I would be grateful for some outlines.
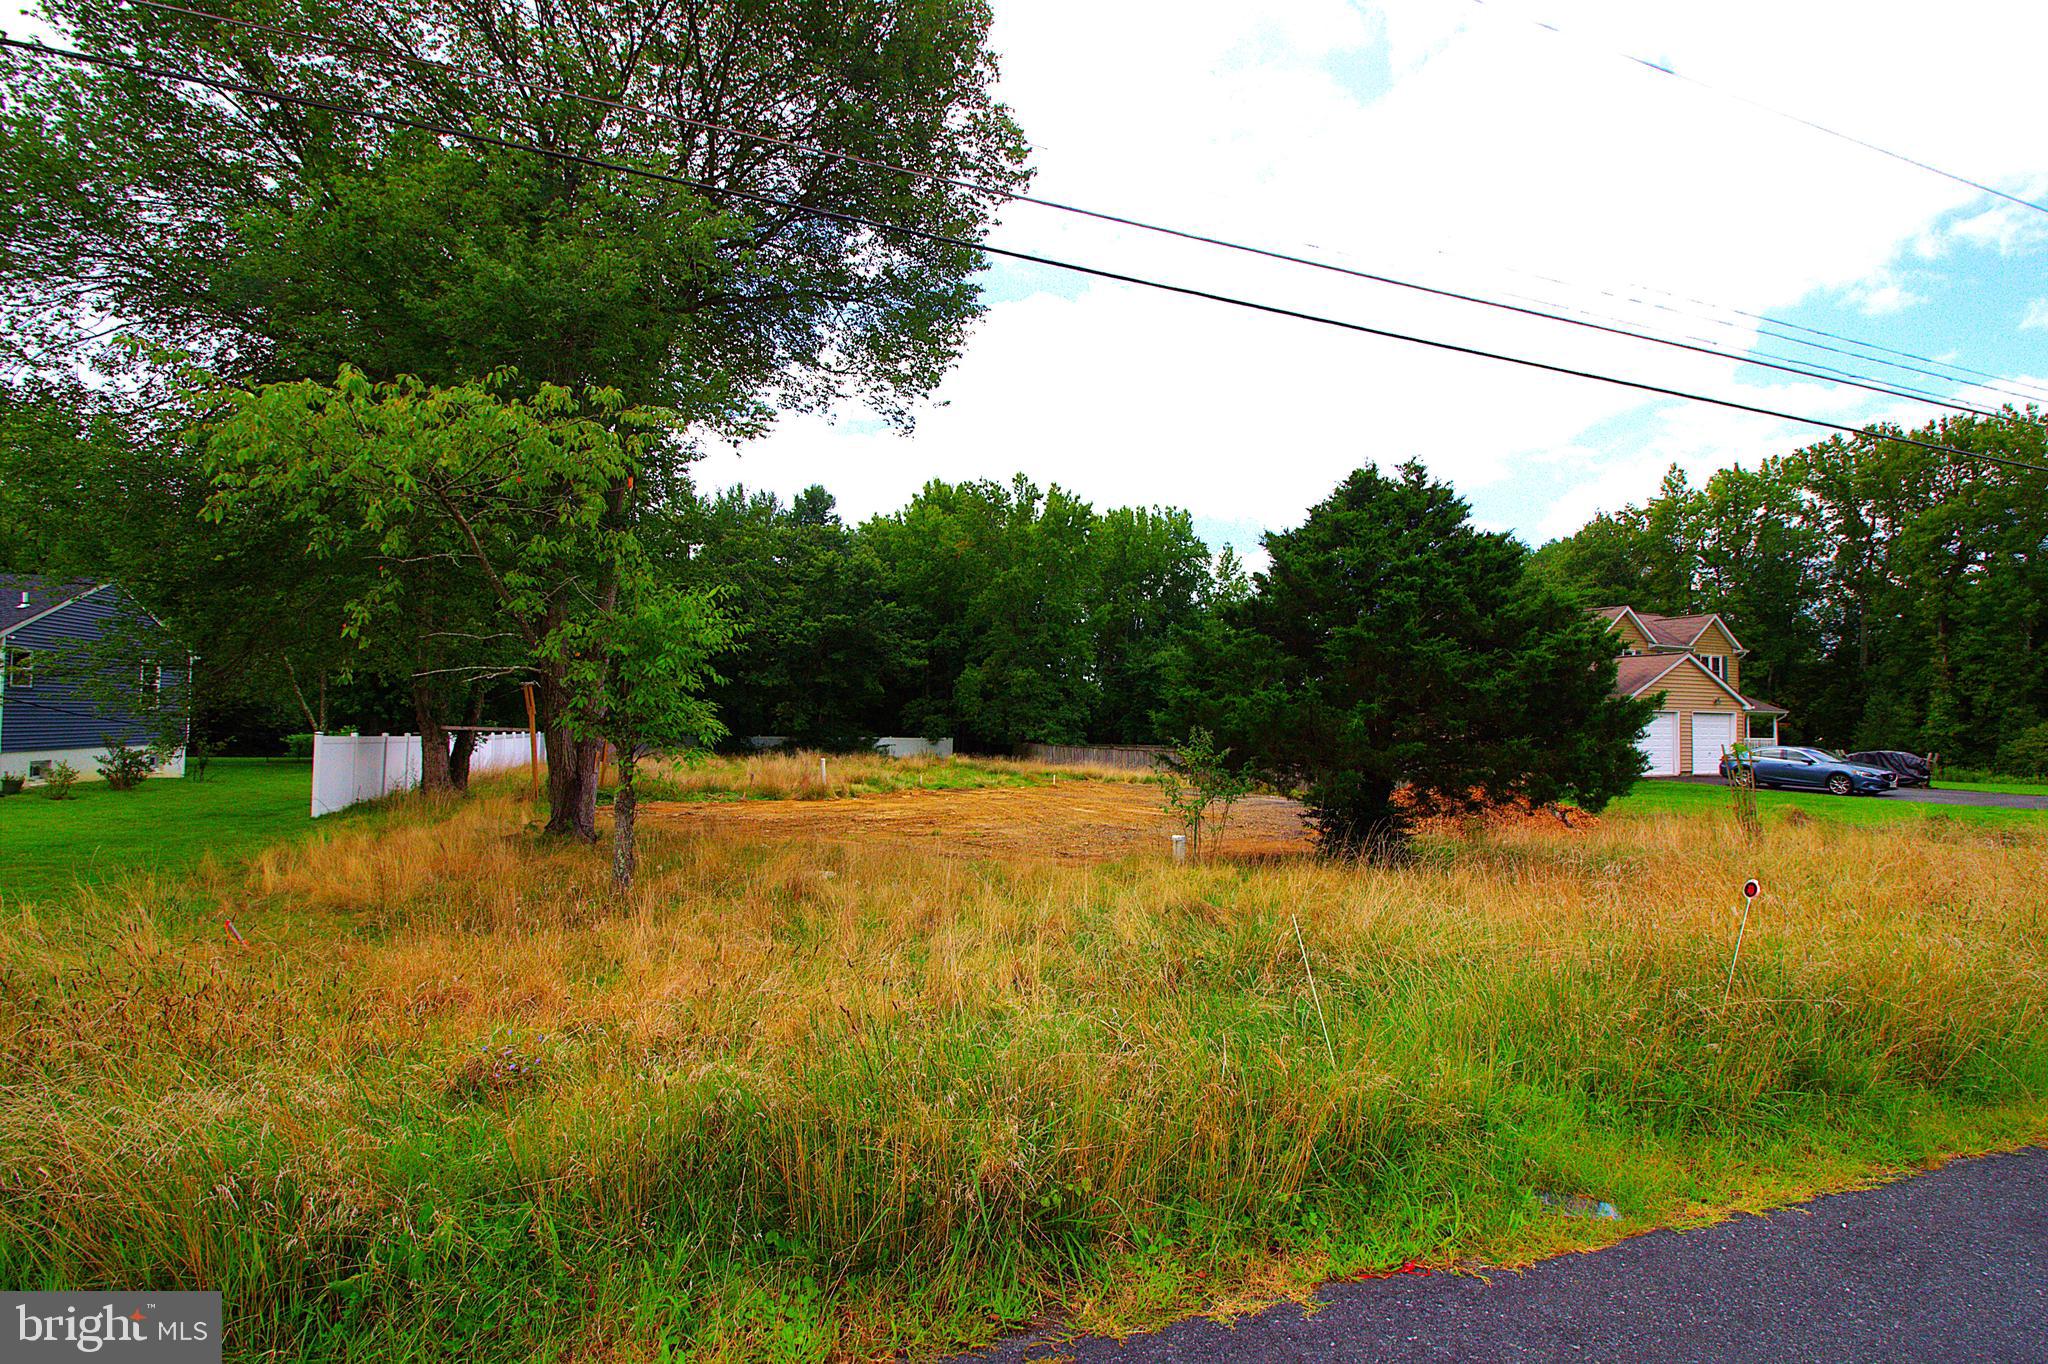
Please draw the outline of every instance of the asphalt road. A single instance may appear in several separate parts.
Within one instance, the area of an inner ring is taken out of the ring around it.
[[[1697,1231],[1649,1233],[1597,1252],[1557,1257],[1516,1273],[1424,1275],[1325,1285],[1312,1315],[1289,1303],[1227,1326],[1197,1319],[1121,1342],[1020,1337],[966,1359],[1009,1364],[1070,1358],[1075,1364],[1232,1361],[1452,1361],[1599,1360],[1799,1363],[1803,1361],[2048,1361],[2048,1149],[1967,1161],[1871,1191],[1832,1196],[1763,1217],[1745,1216]]]
[[[2048,795],[1957,790],[1938,786],[1934,788],[1899,788],[1875,797],[1852,797],[1858,799],[1891,800],[1938,804],[2048,811]],[[1661,779],[1720,786],[1726,784],[1719,776],[1694,776]]]

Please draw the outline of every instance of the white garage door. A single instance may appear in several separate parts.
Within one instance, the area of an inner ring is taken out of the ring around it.
[[[1719,771],[1719,762],[1725,750],[1734,743],[1736,715],[1729,713],[1699,712],[1692,715],[1692,770],[1695,775],[1716,775]]]
[[[1647,773],[1654,776],[1677,775],[1679,766],[1678,724],[1676,712],[1658,712],[1638,740],[1639,746],[1648,760]]]

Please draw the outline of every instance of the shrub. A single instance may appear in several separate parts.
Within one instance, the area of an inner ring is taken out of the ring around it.
[[[79,776],[77,769],[67,762],[61,760],[52,764],[44,776],[43,793],[50,800],[67,800],[73,798],[73,788]]]
[[[1185,830],[1190,856],[1200,859],[1206,831],[1212,844],[1220,842],[1233,805],[1251,790],[1253,780],[1240,769],[1228,765],[1229,749],[1218,749],[1209,730],[1195,726],[1164,760],[1163,799],[1167,814]]]
[[[0,775],[0,796],[16,795],[22,792],[26,783],[25,774],[15,773]]]
[[[160,746],[134,747],[116,736],[103,736],[104,750],[97,763],[98,772],[112,790],[129,790],[136,787],[161,767],[166,759],[166,751]]]
[[[1998,766],[2002,772],[2018,777],[2048,778],[2048,723],[2042,723],[2025,730],[2006,742],[1998,751]]]
[[[286,757],[296,760],[310,760],[313,755],[313,735],[309,732],[285,735]]]

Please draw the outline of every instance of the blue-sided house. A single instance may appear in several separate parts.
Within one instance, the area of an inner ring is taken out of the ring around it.
[[[192,656],[148,611],[116,584],[0,573],[0,774],[40,778],[54,762],[68,762],[84,779],[94,779],[108,737],[136,745],[172,740],[179,743],[174,757],[157,775],[182,776],[190,707],[187,702]]]

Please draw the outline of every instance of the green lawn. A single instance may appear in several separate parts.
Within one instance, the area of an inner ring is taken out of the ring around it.
[[[1971,781],[1949,780],[1937,778],[1936,788],[1969,791],[2037,795],[2048,795],[2048,783],[2016,781]]]
[[[2017,824],[2048,828],[2048,811],[2003,809],[1921,802],[1885,796],[1838,797],[1824,793],[1761,791],[1758,799],[1767,819],[1794,808],[1816,818],[1849,824],[1878,825],[1908,821],[1951,819],[1973,823]],[[1726,787],[1667,780],[1640,780],[1628,795],[1614,801],[1608,809],[1617,813],[1699,813],[1729,809],[1729,796]],[[2030,788],[2018,785],[1973,785],[1963,789],[2028,793]]]
[[[74,800],[47,800],[36,787],[0,802],[0,909],[68,898],[79,884],[103,882],[144,871],[175,872],[190,867],[206,853],[225,860],[245,856],[279,839],[309,829],[310,763],[265,759],[215,759],[203,780],[156,778],[129,792],[116,792],[97,782],[76,785]]]

